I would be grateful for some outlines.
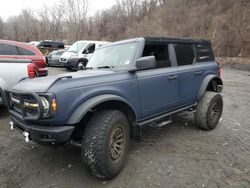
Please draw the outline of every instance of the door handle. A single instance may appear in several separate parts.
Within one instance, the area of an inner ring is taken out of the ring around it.
[[[178,78],[178,75],[172,75],[167,78],[170,80],[174,80]]]
[[[202,71],[197,71],[196,70],[195,75],[201,75],[202,73]]]

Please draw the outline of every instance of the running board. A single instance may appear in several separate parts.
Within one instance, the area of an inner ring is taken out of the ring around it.
[[[138,125],[140,127],[147,125],[154,122],[157,122],[163,119],[168,118],[169,118],[169,116],[178,112],[180,112],[191,108],[195,106],[193,105],[188,105],[190,106],[186,106],[177,110],[172,111],[161,115],[141,122],[137,122],[136,125]]]

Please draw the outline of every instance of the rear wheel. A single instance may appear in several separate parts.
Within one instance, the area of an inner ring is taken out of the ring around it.
[[[96,177],[103,178],[111,178],[117,175],[124,167],[128,152],[130,139],[129,123],[125,115],[121,111],[115,110],[105,110],[98,112],[92,117],[87,125],[86,129],[83,136],[82,147],[82,155],[83,159],[88,166],[91,171]]]
[[[213,92],[206,92],[204,96],[199,100],[197,104],[197,108],[195,114],[194,114],[196,125],[204,129],[209,130],[214,129],[217,125],[221,117],[223,109],[223,100],[221,94]]]

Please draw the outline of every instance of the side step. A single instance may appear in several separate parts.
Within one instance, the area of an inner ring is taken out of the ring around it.
[[[163,121],[159,123],[152,123],[150,126],[149,124],[150,127],[159,128],[171,123],[173,121],[170,119]]]
[[[170,119],[169,116],[178,112],[179,112],[190,109],[194,107],[194,105],[188,105],[190,106],[186,106],[182,108],[169,112],[155,117],[149,119],[136,123],[136,125],[140,126],[144,126],[150,124],[154,122],[162,122],[162,120],[166,119]]]
[[[149,119],[139,122],[133,124],[134,130],[133,129],[134,134],[133,135],[134,139],[142,140],[142,131],[143,127],[148,126],[152,127],[159,128],[168,124],[172,122],[171,115],[182,111],[188,110],[193,111],[194,107],[194,105],[189,105],[174,111],[163,114]]]

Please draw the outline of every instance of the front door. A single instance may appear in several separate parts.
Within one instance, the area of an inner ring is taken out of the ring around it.
[[[162,68],[149,70],[139,71],[137,73],[138,83],[140,95],[141,105],[142,118],[145,119],[155,115],[170,111],[174,108],[178,102],[179,94],[179,79],[178,74],[176,74],[175,68]]]

